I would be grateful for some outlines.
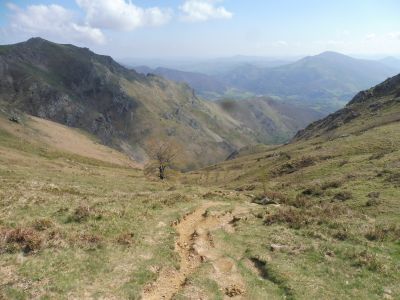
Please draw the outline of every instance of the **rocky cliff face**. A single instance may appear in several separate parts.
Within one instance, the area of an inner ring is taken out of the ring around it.
[[[35,38],[23,43],[7,47],[1,52],[0,59],[0,94],[3,101],[14,107],[33,115],[59,122],[66,125],[85,129],[100,137],[104,143],[111,144],[114,137],[126,137],[126,132],[116,124],[115,120],[127,120],[139,104],[125,93],[118,83],[116,76],[126,76],[132,79],[143,80],[140,75],[125,70],[116,63],[109,57],[96,55],[88,50],[66,45],[57,45],[41,39]]]

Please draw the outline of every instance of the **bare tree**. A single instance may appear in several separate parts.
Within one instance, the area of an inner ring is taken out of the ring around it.
[[[167,177],[165,173],[166,169],[170,167],[172,162],[175,160],[178,154],[178,148],[174,146],[171,142],[163,141],[157,141],[155,142],[150,142],[148,146],[150,157],[154,160],[157,165],[158,172],[158,176],[162,181]]]

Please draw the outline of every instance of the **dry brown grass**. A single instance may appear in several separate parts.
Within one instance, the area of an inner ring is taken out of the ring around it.
[[[121,245],[129,246],[133,244],[134,242],[134,233],[124,233],[122,234],[121,234],[117,237],[116,242]]]
[[[301,208],[289,207],[284,207],[273,213],[267,215],[264,220],[264,224],[268,225],[277,224],[287,224],[290,228],[299,229],[308,225],[315,224],[321,225],[330,223],[348,210],[344,207],[335,203],[323,203],[321,204],[312,206],[306,205]]]
[[[77,207],[74,212],[68,219],[67,221],[70,222],[76,222],[78,223],[86,221],[91,215],[92,213],[92,211],[89,206],[85,205],[80,205],[82,206]]]
[[[365,268],[371,271],[376,272],[383,272],[385,267],[384,266],[379,260],[377,255],[369,252],[366,250],[362,250],[364,251],[351,253],[348,258],[352,261],[352,266],[361,268]]]
[[[54,222],[48,219],[38,219],[34,221],[33,220],[32,226],[35,230],[40,231],[44,231],[50,228],[54,227]]]
[[[0,252],[6,252],[13,253],[19,251],[21,251],[26,254],[34,252],[40,250],[43,243],[43,238],[38,232],[31,228],[17,228],[15,229],[4,229],[0,230]]]
[[[400,239],[400,226],[392,224],[393,225],[376,225],[372,227],[371,226],[365,234],[366,238],[371,241],[384,241],[388,240],[393,241],[399,241]]]

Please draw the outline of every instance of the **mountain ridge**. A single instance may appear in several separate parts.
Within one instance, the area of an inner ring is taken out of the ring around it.
[[[395,75],[396,71],[377,61],[373,61],[357,59],[339,53],[331,52],[324,52],[318,55],[305,57],[293,63],[273,68],[262,68],[254,66],[241,67],[232,72],[221,77],[228,83],[235,87],[255,93],[278,97],[299,104],[307,105],[326,113],[334,111],[346,104],[346,100],[352,97],[359,91],[365,89],[382,81],[391,76]]]
[[[10,110],[17,109],[31,115],[54,121],[68,126],[82,129],[99,138],[102,143],[123,151],[139,162],[145,162],[148,158],[148,142],[156,140],[169,140],[182,149],[179,167],[185,169],[191,169],[213,163],[226,158],[229,154],[247,145],[259,143],[260,139],[257,132],[236,119],[216,104],[204,100],[197,96],[193,89],[186,84],[167,80],[162,77],[151,74],[145,75],[121,66],[109,56],[95,54],[87,48],[81,48],[71,45],[53,43],[40,38],[34,38],[25,42],[0,47],[0,105]],[[265,134],[276,138],[282,135],[287,136],[287,132],[279,129]],[[297,130],[292,129],[292,135]]]

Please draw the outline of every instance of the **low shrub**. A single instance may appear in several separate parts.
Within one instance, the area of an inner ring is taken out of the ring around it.
[[[380,201],[380,193],[378,192],[372,192],[367,195],[368,199],[369,198],[366,202],[366,206],[369,207],[378,205]]]
[[[397,187],[400,187],[400,172],[391,172],[391,173],[386,179],[386,181],[392,184]]]
[[[267,215],[264,219],[264,225],[281,224],[287,224],[291,228],[297,229],[313,224],[321,225],[330,223],[333,220],[344,213],[345,213],[345,208],[337,204],[333,203],[322,203],[322,204],[309,207],[308,206],[301,208],[289,207],[281,208],[276,212]]]
[[[290,174],[300,170],[301,169],[311,166],[315,164],[315,159],[311,157],[303,157],[303,158],[286,163],[281,166],[276,170],[273,172],[275,175],[282,176],[280,175]]]
[[[298,208],[306,208],[311,207],[313,203],[310,198],[307,197],[303,195],[300,194],[296,196],[295,200],[290,203],[290,205],[295,207]]]
[[[338,167],[342,167],[350,162],[349,161],[348,159],[344,159],[340,161],[339,161],[338,165],[340,166]]]
[[[330,181],[323,183],[321,187],[323,191],[324,190],[338,188],[342,186],[343,182],[339,180],[333,180],[335,181]]]
[[[124,245],[127,246],[132,245],[134,242],[134,234],[132,233],[124,233],[120,235],[119,235],[116,240],[118,244]]]
[[[253,184],[248,184],[250,185],[246,185],[236,188],[235,191],[251,191],[255,190],[256,186]]]
[[[169,195],[161,201],[162,204],[169,207],[173,206],[178,203],[187,202],[191,201],[190,200],[190,199],[187,195],[180,193],[175,193],[170,195]]]
[[[255,203],[262,205],[269,204],[277,204],[279,203],[283,204],[287,204],[290,200],[288,196],[282,193],[273,191],[265,191],[265,192],[258,195],[253,198],[252,202]]]
[[[320,187],[316,185],[316,186],[309,187],[302,191],[302,195],[310,196],[314,196],[319,197],[317,196],[322,196],[324,193]]]
[[[370,192],[367,196],[370,198],[379,198],[380,196],[380,192]]]
[[[370,207],[379,205],[380,201],[380,199],[378,198],[370,198],[372,199],[368,199],[365,204],[365,206]]]
[[[371,241],[380,241],[391,240],[396,241],[400,240],[400,227],[395,225],[376,225],[375,227],[369,228],[365,234],[365,238],[366,238]]]
[[[348,231],[346,229],[342,229],[337,231],[332,235],[335,239],[342,241],[347,240],[349,237]]]
[[[35,220],[32,224],[32,226],[35,230],[39,231],[43,231],[47,229],[51,228],[55,225],[54,224],[51,220],[47,219],[37,219],[39,220]]]
[[[336,193],[334,197],[334,200],[342,201],[346,201],[352,199],[352,197],[353,197],[351,192],[347,191],[342,191],[337,193]]]
[[[102,239],[100,236],[88,233],[81,233],[83,234],[79,234],[75,240],[75,244],[77,244],[77,246],[88,250],[93,250],[101,247],[102,245]]]
[[[352,266],[361,268],[365,268],[371,271],[376,272],[385,270],[383,265],[378,259],[377,255],[375,254],[370,253],[366,250],[363,251],[354,253],[348,257],[353,261]]]
[[[5,229],[0,232],[0,252],[7,252],[11,253],[15,252],[20,251],[24,252],[26,254],[37,251],[41,248],[43,242],[42,238],[38,232],[31,228],[18,228],[14,229]]]
[[[77,207],[72,215],[68,218],[67,222],[75,222],[80,223],[85,221],[90,217],[91,213],[91,211],[89,207],[87,206],[80,206],[78,207]]]
[[[264,220],[264,224],[269,225],[282,223],[286,223],[290,228],[298,229],[304,226],[304,225],[308,225],[311,221],[308,216],[302,213],[302,211],[292,208],[288,208],[286,209],[282,209],[275,213],[267,215]]]
[[[383,152],[380,152],[372,154],[369,158],[369,160],[378,160],[382,158],[387,154]]]

